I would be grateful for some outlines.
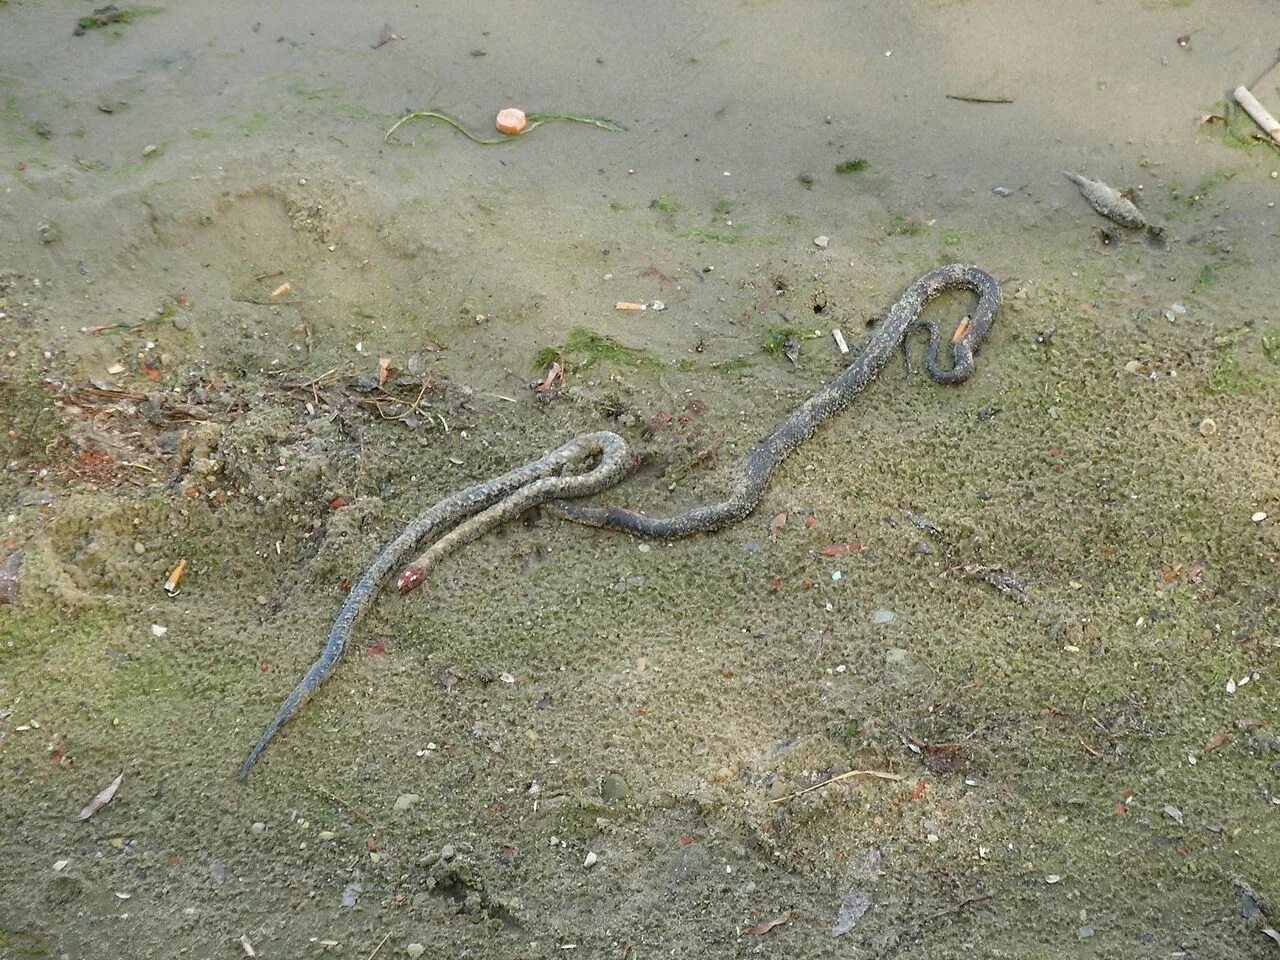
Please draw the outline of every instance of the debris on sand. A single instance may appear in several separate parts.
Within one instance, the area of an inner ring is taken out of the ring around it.
[[[72,818],[73,822],[80,822],[90,818],[113,799],[123,780],[124,771],[100,792]]]
[[[1233,92],[1233,97],[1249,115],[1268,135],[1275,143],[1280,144],[1280,123],[1253,95],[1245,86],[1239,86]]]
[[[1100,214],[1123,226],[1134,228],[1146,227],[1147,220],[1140,210],[1120,191],[1100,181],[1091,180],[1071,171],[1063,171],[1064,175],[1078,186],[1081,193],[1094,209]]]
[[[831,937],[838,937],[850,931],[870,908],[872,904],[870,898],[855,888],[846,894],[838,910],[836,918],[829,930]]]
[[[791,913],[787,911],[770,920],[764,921],[749,928],[748,932],[757,936],[763,936],[776,927],[788,923],[791,918]]]
[[[0,564],[0,604],[16,604],[18,595],[18,588],[22,557],[21,550],[16,550],[8,554]]]
[[[90,15],[79,18],[73,34],[77,36],[85,34],[88,30],[101,28],[116,24],[125,24],[131,22],[139,11],[135,9],[119,8],[114,5],[108,5],[94,9]]]

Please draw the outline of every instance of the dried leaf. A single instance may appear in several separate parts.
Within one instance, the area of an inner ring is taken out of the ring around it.
[[[391,362],[389,357],[379,357],[377,367],[377,383],[380,388],[385,384],[388,377]]]
[[[1218,748],[1224,744],[1227,738],[1227,732],[1225,728],[1221,728],[1214,732],[1205,744],[1204,748],[1204,752],[1210,752]]]
[[[835,542],[824,547],[819,550],[819,555],[827,557],[841,557],[861,550],[863,546],[862,540],[853,540],[851,541]]]
[[[757,936],[761,936],[769,932],[775,927],[785,924],[790,920],[790,912],[783,912],[774,919],[760,923],[750,928],[749,932]]]
[[[557,360],[551,363],[543,379],[533,385],[533,389],[540,393],[545,393],[550,391],[556,387],[564,378],[565,370],[563,364]]]
[[[839,937],[852,929],[872,905],[871,899],[859,891],[855,889],[846,894],[838,910],[836,918],[830,929],[831,937]]]
[[[1172,583],[1179,575],[1182,568],[1182,564],[1175,564],[1174,566],[1165,570],[1162,575],[1162,579],[1164,583]]]
[[[784,527],[788,519],[788,512],[782,511],[773,517],[769,524],[770,540],[776,540],[778,532]]]
[[[87,820],[113,799],[123,780],[124,774],[123,772],[92,799],[77,815],[72,818],[73,822],[78,822]]]
[[[1191,583],[1198,584],[1202,582],[1202,577],[1206,567],[1205,561],[1197,560],[1192,564],[1187,573],[1188,579]]]

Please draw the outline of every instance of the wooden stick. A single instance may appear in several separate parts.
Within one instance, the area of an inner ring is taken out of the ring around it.
[[[992,898],[995,894],[985,894],[965,898],[953,906],[937,912],[930,914],[915,921],[916,926],[959,911],[971,904],[987,900]]]
[[[368,960],[372,960],[378,953],[389,938],[392,932],[388,931],[387,933],[374,949],[367,959]]]
[[[1280,146],[1280,123],[1253,95],[1245,86],[1238,86],[1232,94],[1239,104],[1250,116],[1272,139],[1276,144]]]
[[[988,97],[945,94],[947,99],[963,102],[982,104],[1010,104],[1014,102],[1012,98],[996,97]]]
[[[901,781],[905,779],[903,775],[873,770],[852,770],[790,794],[767,801],[771,803],[780,803],[826,787],[834,783],[857,776],[868,776],[893,781]]]
[[[315,788],[332,800],[344,807],[356,817],[371,827],[377,830],[382,830],[382,827],[360,811],[357,807],[320,785],[316,785]]]

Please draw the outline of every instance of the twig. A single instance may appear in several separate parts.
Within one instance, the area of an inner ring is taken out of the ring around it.
[[[1248,85],[1251,89],[1257,87],[1270,72],[1278,65],[1280,65],[1280,50],[1278,50],[1269,65],[1255,78],[1253,82]]]
[[[1090,754],[1095,757],[1100,757],[1102,756],[1101,752],[1091,747],[1084,741],[1082,737],[1078,737],[1078,741],[1083,748]]]
[[[349,802],[338,796],[322,786],[317,785],[315,788],[322,793],[345,808],[359,819],[371,827],[378,830],[384,829],[381,826],[362,813],[359,809]]]
[[[281,276],[285,274],[283,270],[265,272],[251,278],[240,286],[231,297],[233,301],[259,305],[270,305],[299,304],[305,302],[300,299],[283,300],[275,299],[266,299],[245,296],[244,291],[253,284],[260,283],[265,280]]]
[[[391,935],[389,930],[383,938],[370,954],[367,960],[372,960],[374,958]]]
[[[959,911],[964,908],[974,903],[990,899],[995,895],[990,893],[966,898],[951,907],[926,916],[914,922],[919,925]]]
[[[868,776],[893,781],[903,781],[905,776],[883,771],[871,770],[852,770],[784,796],[767,801],[772,804],[780,803],[826,787],[834,783],[857,776]]]
[[[997,97],[987,97],[945,94],[947,99],[963,102],[982,104],[1011,104],[1015,101],[1011,98]]]

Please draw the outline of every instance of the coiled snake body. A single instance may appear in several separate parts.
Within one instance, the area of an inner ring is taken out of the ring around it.
[[[397,586],[402,594],[421,582],[429,568],[453,550],[540,503],[565,519],[593,526],[630,532],[643,537],[670,539],[721,528],[753,512],[774,469],[824,421],[847,406],[881,370],[910,330],[920,327],[931,332],[926,351],[926,371],[938,383],[960,383],[973,372],[975,350],[988,332],[1001,302],[998,284],[991,275],[973,265],[951,264],[927,272],[905,290],[859,354],[842,373],[795,408],[781,426],[750,451],[739,466],[726,499],[661,519],[614,506],[582,506],[562,499],[591,495],[614,485],[626,475],[632,462],[623,439],[607,431],[583,435],[532,463],[446,497],[422,514],[379,554],[349,594],[331,628],[325,648],[277,712],[240,767],[239,777],[243,781],[277,729],[310,697],[339,662],[355,624],[370,605],[382,580],[426,537],[456,524],[398,576]],[[978,295],[976,307],[951,338],[953,364],[946,369],[937,365],[939,338],[936,324],[918,319],[927,302],[949,290],[968,290]],[[595,459],[595,465],[583,473],[566,473]]]

